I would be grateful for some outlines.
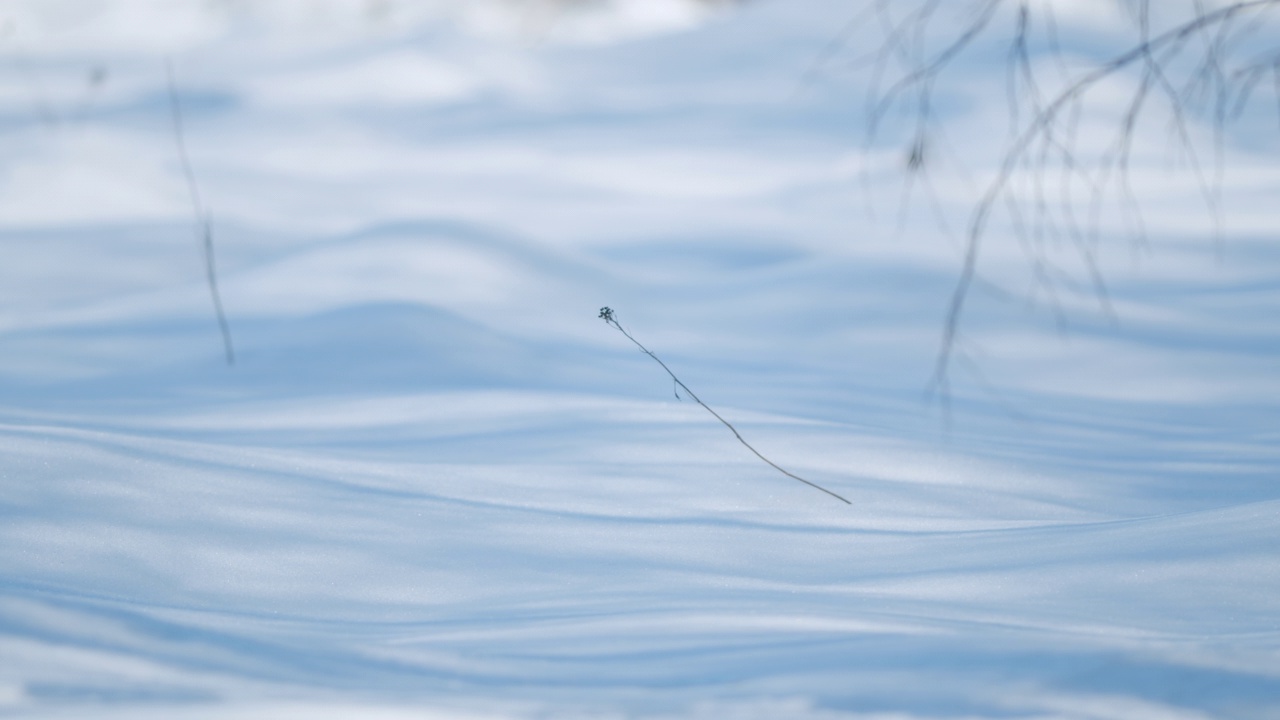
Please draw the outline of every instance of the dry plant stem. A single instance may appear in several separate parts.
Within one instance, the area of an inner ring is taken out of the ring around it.
[[[203,209],[198,187],[185,145],[181,111],[176,89],[176,85],[171,61],[166,61],[166,69],[175,143],[190,195],[198,233],[201,237],[207,280],[224,347],[226,361],[228,366],[235,365],[235,357],[229,325],[222,305],[218,289],[211,216]]]
[[[810,486],[847,504],[852,504],[849,500],[817,484],[796,475],[784,469],[763,455],[746,441],[735,427],[705,403],[677,377],[665,363],[637,340],[621,326],[610,308],[605,307],[600,310],[599,317],[615,328],[647,355],[660,365],[672,379],[674,383],[730,430],[741,444],[743,445],[761,460],[788,477]]]

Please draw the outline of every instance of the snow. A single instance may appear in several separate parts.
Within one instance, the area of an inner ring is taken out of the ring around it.
[[[1274,173],[1245,146],[1232,148],[1225,241],[1215,249],[1195,191],[1145,155],[1133,168],[1151,210],[1149,248],[1117,238],[1101,249],[1116,321],[1086,291],[1064,299],[1064,331],[1044,305],[1010,300],[998,288],[1022,290],[1027,263],[1006,229],[995,225],[964,325],[950,421],[925,396],[961,251],[917,201],[899,226],[900,147],[861,148],[862,82],[835,61],[805,81],[814,59],[853,11],[836,0],[756,0],[734,8],[663,0],[556,6],[512,1],[164,3],[135,0],[29,0],[0,7],[0,240],[0,717],[27,718],[1090,718],[1269,718],[1280,710],[1280,248],[1272,237]],[[220,286],[237,358],[226,367],[170,115],[165,60],[173,64],[190,160],[213,223]],[[849,507],[764,465],[597,313],[602,305],[771,461],[852,500]],[[1004,112],[995,96],[946,104],[976,177],[1007,135],[979,130]],[[974,185],[943,173],[936,187],[943,208],[962,222]]]

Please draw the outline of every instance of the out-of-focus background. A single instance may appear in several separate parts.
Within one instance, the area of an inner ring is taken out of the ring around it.
[[[1275,120],[1270,74],[1221,76],[1254,83],[1220,126],[1209,91],[1160,105],[1160,82],[1184,83],[1201,71],[1193,43],[1100,79],[1017,164],[979,236],[971,222],[1020,133],[1065,88],[1135,42],[1233,4],[943,2],[859,4],[842,0],[272,0],[6,0],[0,4],[0,718],[1268,718],[1280,711],[1280,259]],[[770,460],[849,499],[847,506],[764,465],[597,312],[603,306]],[[1215,58],[1266,68],[1272,28],[1242,15]],[[969,27],[982,29],[920,93],[919,74]],[[970,252],[976,263],[948,344],[947,319]],[[1144,92],[1154,97],[1118,135]],[[1022,62],[1017,28],[1031,26]]]

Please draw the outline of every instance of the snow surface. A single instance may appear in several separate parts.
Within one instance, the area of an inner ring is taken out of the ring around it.
[[[207,2],[16,0],[0,6],[0,663],[0,717],[31,718],[1278,718],[1280,713],[1280,247],[1275,240],[1277,170],[1246,147],[1232,148],[1227,236],[1215,252],[1195,193],[1154,159],[1134,164],[1150,208],[1151,248],[1116,239],[1103,259],[1118,321],[1110,323],[1085,291],[1070,299],[1064,333],[1048,311],[979,287],[963,326],[969,365],[957,366],[951,426],[924,397],[960,252],[917,202],[898,228],[900,146],[861,147],[863,84],[840,58],[812,73],[812,63],[855,10],[839,0],[756,0],[733,10],[662,0],[574,6],[508,2]],[[172,62],[191,164],[213,221],[221,292],[235,343],[236,366],[225,365],[170,114],[164,62]],[[959,153],[978,163],[1005,140],[999,94],[961,87],[947,96]],[[851,499],[847,507],[768,468],[694,402],[679,400],[663,370],[595,316],[603,305],[769,458]],[[981,266],[990,286],[1025,282],[1023,255],[995,227]],[[940,177],[938,201],[962,220],[974,185]]]

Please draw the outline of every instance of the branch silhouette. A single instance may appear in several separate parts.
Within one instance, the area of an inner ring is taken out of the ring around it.
[[[864,152],[868,153],[890,134],[906,148],[899,231],[914,184],[922,184],[937,213],[928,177],[945,160],[978,191],[956,238],[962,261],[946,302],[927,394],[939,402],[949,423],[952,374],[963,351],[962,328],[972,289],[993,286],[980,276],[980,266],[996,215],[1005,218],[1029,265],[1028,305],[1046,302],[1061,330],[1066,327],[1065,294],[1090,294],[1108,321],[1118,321],[1100,259],[1104,214],[1113,210],[1135,247],[1145,248],[1147,231],[1131,162],[1151,145],[1152,120],[1167,114],[1166,152],[1182,166],[1207,211],[1214,246],[1222,253],[1226,125],[1241,118],[1251,100],[1269,85],[1280,104],[1280,42],[1275,41],[1280,0],[1192,0],[1158,3],[1151,0],[1106,0],[1128,14],[1132,35],[1116,41],[1087,31],[1071,56],[1063,48],[1054,4],[1027,0],[864,0],[861,14],[821,50],[805,77],[834,60],[843,48],[857,49],[855,66],[867,72]],[[969,178],[944,132],[946,124],[935,109],[935,94],[970,80],[944,77],[968,58],[983,58],[992,43],[1005,43],[1003,67],[1011,136],[992,159],[992,176],[979,182]],[[1101,135],[1085,122],[1095,113],[1107,119],[1115,134]],[[869,208],[873,208],[870,162],[860,172]],[[865,24],[881,40],[858,44],[855,32]],[[1094,61],[1080,69],[1078,59],[1092,55]]]
[[[1173,103],[1173,130],[1188,153],[1191,169],[1214,221],[1215,241],[1220,233],[1220,203],[1221,169],[1212,181],[1207,179],[1188,133],[1184,108],[1197,84],[1211,84],[1218,93],[1214,100],[1215,160],[1220,167],[1222,135],[1231,91],[1227,77],[1219,70],[1222,29],[1236,17],[1252,11],[1267,9],[1277,5],[1277,0],[1245,0],[1198,13],[1194,18],[1157,35],[1150,35],[1147,15],[1149,4],[1140,4],[1141,41],[1068,85],[1042,105],[1037,97],[1034,115],[1007,148],[995,176],[972,211],[966,236],[963,266],[949,302],[931,384],[943,393],[945,403],[955,342],[965,303],[976,276],[976,266],[987,225],[998,200],[1006,193],[1020,165],[1031,155],[1037,142],[1053,146],[1055,129],[1062,115],[1070,110],[1093,86],[1131,66],[1142,66],[1143,76],[1127,110],[1114,148],[1102,158],[1102,181],[1091,183],[1096,195],[1100,195],[1113,166],[1118,169],[1120,189],[1130,203],[1136,206],[1129,184],[1128,167],[1137,117],[1153,88],[1162,90]],[[1186,88],[1179,89],[1167,78],[1164,66],[1197,34],[1216,29],[1218,33],[1205,52],[1203,64]],[[1082,241],[1077,243],[1101,303],[1110,314],[1108,294],[1091,247]],[[1020,18],[1019,43],[1025,44],[1025,9]],[[1066,147],[1064,165],[1075,165],[1072,147]],[[1045,172],[1046,160],[1034,159],[1038,173]],[[1260,64],[1245,68],[1253,72]]]

